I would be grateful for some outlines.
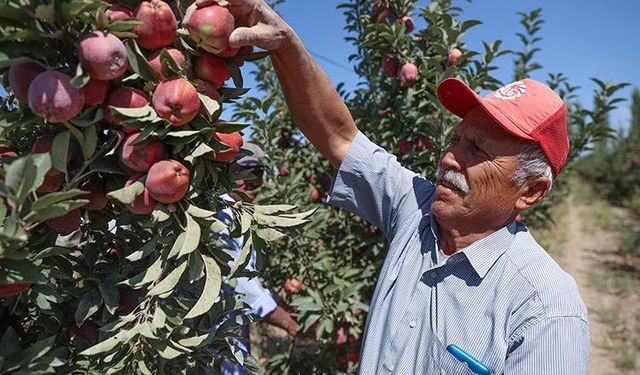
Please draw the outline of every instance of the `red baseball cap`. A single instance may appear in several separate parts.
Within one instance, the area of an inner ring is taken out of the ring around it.
[[[567,107],[563,100],[547,85],[531,79],[524,79],[513,82],[483,97],[479,95],[461,80],[456,78],[447,78],[440,83],[437,90],[438,99],[445,108],[452,113],[462,118],[466,115],[471,108],[480,105],[489,116],[504,129],[515,136],[528,141],[536,142],[544,153],[552,169],[554,176],[558,174],[566,162],[570,148],[567,125]]]

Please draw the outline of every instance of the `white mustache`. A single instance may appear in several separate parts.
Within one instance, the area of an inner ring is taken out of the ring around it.
[[[460,190],[465,194],[469,193],[470,189],[468,184],[464,175],[458,172],[451,170],[443,170],[439,165],[436,172],[436,176],[438,180],[443,181],[455,187]]]

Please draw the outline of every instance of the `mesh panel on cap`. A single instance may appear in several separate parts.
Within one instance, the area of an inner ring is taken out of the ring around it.
[[[547,158],[555,176],[557,176],[564,165],[567,159],[570,146],[567,129],[567,108],[564,103],[558,110],[543,123],[538,126],[530,135],[537,140],[542,150]]]

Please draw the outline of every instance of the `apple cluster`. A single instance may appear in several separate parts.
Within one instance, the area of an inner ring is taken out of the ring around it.
[[[145,189],[126,207],[132,214],[147,215],[154,211],[158,203],[175,204],[189,192],[191,174],[188,163],[178,157],[170,145],[161,137],[141,136],[145,129],[131,123],[123,111],[151,106],[161,121],[168,123],[169,128],[178,131],[205,111],[202,96],[219,103],[224,99],[219,91],[232,75],[232,67],[242,65],[246,56],[252,53],[251,47],[233,48],[228,45],[228,39],[235,26],[234,18],[227,8],[215,2],[202,6],[193,3],[186,9],[182,20],[176,17],[177,9],[163,0],[141,1],[134,10],[124,4],[114,3],[99,13],[107,23],[134,22],[130,33],[111,32],[96,21],[96,29],[81,37],[74,54],[85,79],[78,79],[64,72],[64,67],[48,70],[43,61],[26,59],[13,63],[8,70],[8,81],[12,92],[21,107],[27,108],[46,123],[72,126],[74,120],[90,109],[100,109],[104,117],[98,130],[120,132],[122,141],[116,150],[121,168],[129,176],[124,188],[141,181]],[[213,131],[210,137],[228,148],[221,151],[212,151],[203,156],[214,162],[228,163],[237,156],[243,143],[242,135],[238,132],[228,133]],[[89,210],[103,210],[110,200],[104,181],[92,179],[83,182],[81,188],[88,192],[89,203],[82,208]],[[157,80],[141,84],[139,79],[131,79],[135,72],[132,68],[132,56],[126,45],[127,40],[134,40],[149,67],[156,73]],[[78,229],[81,223],[81,209],[74,209],[66,214],[46,221],[47,225],[58,234],[66,235]],[[62,190],[65,182],[65,173],[52,166],[35,192],[40,195]],[[43,135],[33,142],[32,154],[52,152],[54,135]],[[184,48],[177,40],[181,31],[188,34],[193,49]],[[17,150],[3,146],[0,157],[18,158]],[[66,162],[71,161],[72,154],[70,150]]]

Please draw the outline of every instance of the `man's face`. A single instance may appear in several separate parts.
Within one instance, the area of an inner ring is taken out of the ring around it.
[[[432,212],[441,224],[458,227],[462,230],[487,225],[487,230],[503,224],[514,212],[514,206],[520,195],[520,189],[509,180],[518,167],[517,156],[525,142],[509,134],[498,125],[478,106],[470,110],[458,127],[453,141],[440,160],[435,199],[432,205]]]

